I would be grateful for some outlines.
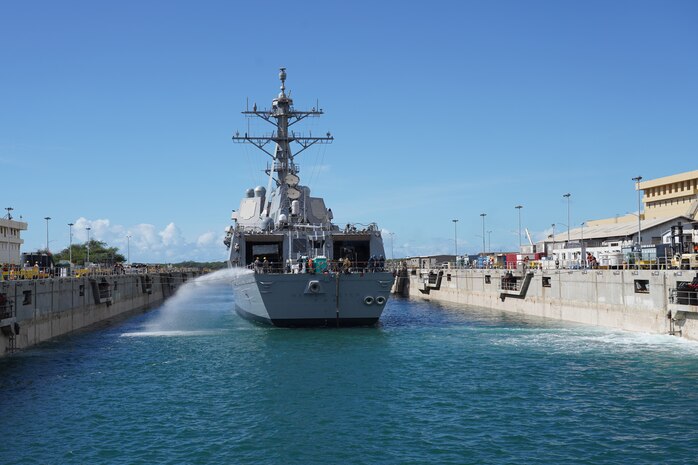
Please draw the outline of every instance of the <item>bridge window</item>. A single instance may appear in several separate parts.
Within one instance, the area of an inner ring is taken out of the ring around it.
[[[490,284],[491,282],[491,275],[486,275],[484,276],[485,282],[486,284]]]
[[[548,276],[543,276],[542,279],[542,287],[551,287],[551,278]]]

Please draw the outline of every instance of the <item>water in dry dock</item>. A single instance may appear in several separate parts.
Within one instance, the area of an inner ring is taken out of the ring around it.
[[[695,463],[698,425],[698,345],[667,336],[634,334],[513,316],[501,313],[392,299],[378,328],[332,330],[265,329],[240,319],[231,311],[232,297],[227,286],[208,285],[190,288],[162,308],[106,329],[66,337],[0,361],[0,463],[74,463],[369,464],[456,464],[561,463],[616,464]]]

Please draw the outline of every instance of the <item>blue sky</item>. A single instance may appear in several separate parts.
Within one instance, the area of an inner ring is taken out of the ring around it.
[[[126,250],[126,235],[131,234],[131,261],[224,260],[223,231],[246,188],[266,183],[261,173],[267,156],[230,140],[235,130],[247,131],[247,122],[241,113],[247,100],[266,107],[278,91],[278,67],[288,68],[287,86],[299,110],[319,103],[327,115],[304,126],[316,133],[333,132],[335,143],[300,154],[301,179],[333,209],[336,223],[375,223],[394,234],[395,256],[453,252],[453,219],[457,218],[459,252],[477,253],[482,247],[482,211],[492,250],[512,250],[518,245],[516,204],[522,204],[522,223],[537,239],[549,232],[551,223],[567,223],[566,192],[571,192],[571,224],[635,211],[637,198],[631,177],[650,179],[698,168],[698,3],[693,1],[621,1],[363,2],[46,2],[5,2],[0,20],[0,200],[29,223],[24,250],[45,247],[47,215],[51,250],[67,247],[70,221],[74,223],[74,242],[85,241],[87,225],[92,227],[92,236]],[[268,132],[268,126],[255,123],[249,129]]]

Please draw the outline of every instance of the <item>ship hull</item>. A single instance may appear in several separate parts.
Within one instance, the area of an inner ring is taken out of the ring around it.
[[[368,326],[376,324],[388,300],[393,278],[390,272],[375,272],[373,273],[327,274],[246,274],[237,278],[233,282],[236,312],[245,318],[257,323],[282,327],[329,327]]]

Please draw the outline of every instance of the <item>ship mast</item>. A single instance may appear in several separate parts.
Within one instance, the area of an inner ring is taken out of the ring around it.
[[[293,199],[301,193],[295,189],[298,179],[299,166],[294,163],[294,157],[310,147],[318,143],[323,144],[330,143],[335,139],[329,132],[323,137],[304,136],[288,130],[290,126],[308,117],[318,117],[324,113],[320,108],[313,108],[309,111],[294,110],[293,101],[285,92],[286,68],[280,68],[279,78],[281,82],[280,91],[277,98],[273,99],[271,109],[258,110],[255,103],[252,111],[248,110],[241,112],[248,117],[258,117],[275,126],[275,130],[268,136],[253,136],[247,133],[241,136],[238,131],[232,138],[235,143],[250,143],[264,152],[272,158],[272,164],[267,170],[267,174],[276,173],[276,184],[281,190],[284,197]],[[302,147],[294,155],[290,149],[293,141]],[[273,154],[265,147],[271,142],[276,144]]]

